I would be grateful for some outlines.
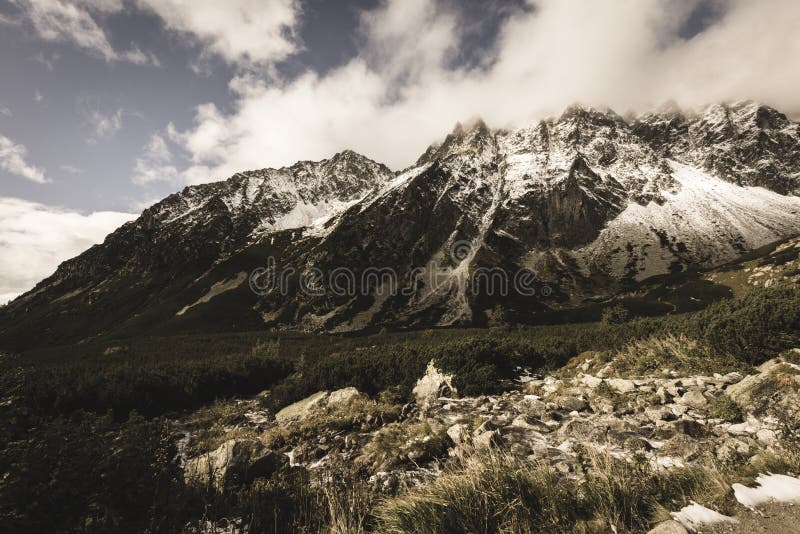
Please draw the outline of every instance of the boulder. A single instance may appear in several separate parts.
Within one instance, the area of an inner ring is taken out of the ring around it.
[[[636,386],[634,382],[630,380],[618,378],[609,378],[605,380],[608,385],[613,389],[619,393],[623,394],[630,393],[636,390]]]
[[[707,437],[708,433],[707,430],[703,425],[692,419],[682,419],[674,422],[672,426],[677,433],[686,435],[695,438]]]
[[[557,435],[562,438],[573,437],[582,440],[588,439],[592,432],[599,427],[588,420],[575,419],[571,419],[558,429]],[[599,429],[604,433],[607,427],[603,427]]]
[[[727,387],[725,393],[745,411],[752,413],[760,413],[771,401],[769,397],[771,393],[777,389],[775,386],[775,380],[770,371],[774,369],[776,365],[766,366],[767,370],[755,375],[749,375],[745,377],[740,381]],[[769,361],[765,366],[773,361]]]
[[[502,443],[502,439],[500,433],[496,430],[487,430],[475,436],[473,440],[474,447],[477,449],[487,449],[495,447]]]
[[[649,406],[644,409],[645,416],[652,422],[674,420],[675,416],[670,408],[666,406]]]
[[[701,451],[700,443],[685,434],[678,434],[664,442],[658,452],[659,456],[663,456],[680,458],[684,461],[690,461],[696,458]]]
[[[540,420],[530,416],[523,414],[518,416],[512,421],[511,425],[516,427],[535,430],[539,432],[546,433],[550,432],[550,427]]]
[[[248,482],[261,477],[268,477],[289,466],[289,459],[286,455],[269,450],[261,443],[255,440],[235,439],[225,442],[215,450],[188,460],[184,470],[184,478],[187,483],[201,485],[211,485],[218,490]]]
[[[302,400],[296,402],[280,410],[275,416],[278,423],[284,426],[289,424],[298,422],[308,417],[312,412],[315,409],[325,406],[330,393],[326,391],[320,391]]]
[[[294,403],[280,410],[275,416],[277,422],[281,425],[285,426],[299,422],[307,418],[315,412],[325,409],[333,409],[347,406],[355,400],[366,397],[354,387],[348,387],[331,392],[325,391],[318,392],[304,399]]]
[[[761,423],[756,419],[748,416],[747,420],[741,423],[732,424],[727,427],[727,432],[732,435],[737,436],[743,436],[755,434],[761,429]]]
[[[756,433],[756,437],[758,441],[768,446],[774,446],[778,444],[778,440],[776,432],[774,430],[763,428]]]
[[[547,411],[547,404],[534,395],[525,395],[522,401],[518,404],[518,408],[521,412],[540,419],[542,419]]]
[[[334,408],[348,405],[358,399],[365,398],[365,396],[353,387],[348,387],[331,392],[327,399],[326,404],[328,408]]]
[[[446,432],[455,445],[459,445],[463,444],[468,440],[469,434],[468,430],[466,425],[462,424],[455,424],[448,428]]]
[[[661,523],[654,528],[650,530],[647,534],[689,534],[686,528],[680,523],[676,521],[672,520],[668,520]]]
[[[416,399],[418,405],[422,407],[429,407],[440,397],[448,397],[455,396],[457,393],[452,383],[453,375],[444,373],[437,369],[432,359],[428,364],[425,375],[418,380],[412,391]]]
[[[655,395],[658,397],[661,404],[666,404],[672,401],[672,397],[666,390],[662,385],[656,390]]]
[[[708,401],[704,395],[702,390],[698,388],[694,388],[687,391],[677,400],[678,403],[695,409],[703,409],[707,407]]]
[[[565,410],[570,412],[575,411],[580,411],[585,410],[588,406],[587,402],[579,397],[571,396],[563,396],[556,399],[556,404],[561,408]]]
[[[582,375],[579,379],[582,384],[590,389],[594,389],[600,386],[603,381],[603,379],[589,375]]]
[[[644,452],[648,451],[653,450],[653,447],[648,440],[643,437],[634,435],[630,435],[622,440],[622,444],[623,448],[629,451],[636,452]]]
[[[725,440],[717,447],[715,452],[717,459],[723,462],[729,462],[738,459],[738,457],[748,455],[751,449],[749,445],[745,441],[735,438],[730,438]]]

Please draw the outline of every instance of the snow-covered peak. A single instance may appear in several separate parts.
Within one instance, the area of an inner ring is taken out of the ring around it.
[[[179,222],[186,227],[216,215],[217,210],[224,208],[234,225],[244,225],[253,230],[283,229],[306,226],[317,220],[333,214],[337,210],[370,192],[379,190],[395,177],[388,168],[350,150],[346,150],[322,161],[301,161],[291,166],[278,169],[270,168],[241,172],[224,181],[188,187],[146,210],[143,216],[150,226]]]

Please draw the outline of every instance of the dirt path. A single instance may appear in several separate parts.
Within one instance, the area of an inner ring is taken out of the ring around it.
[[[739,524],[720,524],[698,530],[698,534],[800,534],[800,505],[796,505],[781,503],[772,503],[761,507],[756,513],[745,509],[736,516],[739,521]]]

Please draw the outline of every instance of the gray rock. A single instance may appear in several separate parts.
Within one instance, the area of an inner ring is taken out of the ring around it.
[[[762,428],[756,433],[756,437],[758,441],[764,444],[769,446],[773,446],[777,445],[778,439],[775,431],[767,428]]]
[[[279,424],[284,426],[299,422],[307,418],[315,412],[327,408],[331,409],[340,408],[348,405],[357,399],[366,397],[354,387],[348,387],[330,392],[324,391],[318,392],[306,398],[292,404],[282,409],[275,416],[276,420]]]
[[[668,520],[659,524],[654,528],[650,530],[647,534],[689,534],[686,528],[682,525],[676,521],[672,520]]]
[[[331,408],[349,405],[349,404],[358,399],[365,398],[365,396],[353,387],[348,387],[331,392],[327,400],[326,405]]]
[[[464,444],[468,439],[469,435],[468,430],[466,425],[462,424],[455,424],[448,428],[446,432],[455,445],[459,445]]]
[[[729,438],[718,446],[715,453],[717,459],[723,462],[729,462],[735,460],[740,456],[747,455],[750,453],[751,448],[745,441],[735,438]]]
[[[205,486],[210,484],[217,490],[251,481],[260,477],[268,477],[289,466],[289,459],[286,455],[272,451],[256,440],[246,440],[234,439],[223,443],[220,447],[213,451],[188,460],[184,472],[184,477],[187,483]]]
[[[440,397],[451,397],[457,394],[456,390],[452,384],[453,375],[444,373],[437,369],[432,359],[428,364],[425,375],[419,379],[413,389],[413,393],[419,406],[425,408],[430,406]]]
[[[669,385],[665,387],[665,391],[672,397],[680,397],[685,392],[684,388],[677,385]]]
[[[315,408],[324,406],[330,394],[328,391],[321,391],[288,406],[279,411],[275,416],[278,423],[284,426],[298,422],[308,417]]]
[[[580,382],[585,386],[591,389],[597,388],[603,382],[603,378],[596,377],[589,375],[584,375],[580,377]]]
[[[585,410],[588,406],[587,402],[580,398],[573,396],[564,396],[560,397],[556,400],[556,404],[561,408],[568,411],[580,411]]]
[[[649,451],[654,449],[648,440],[640,436],[629,436],[623,440],[622,445],[625,449],[633,452],[640,451]]]
[[[671,411],[675,417],[681,417],[686,414],[689,408],[688,406],[680,404],[673,404],[669,406]]]
[[[708,435],[707,429],[701,424],[691,419],[682,419],[674,422],[672,425],[674,429],[677,433],[686,435],[693,438],[700,438]]]
[[[496,430],[487,430],[475,436],[473,440],[473,443],[476,449],[486,449],[493,448],[501,444],[502,440],[500,433]]]
[[[725,393],[740,406],[747,411],[753,411],[749,409],[758,403],[756,397],[758,393],[767,382],[771,380],[771,377],[767,371],[756,375],[748,375],[738,382],[727,387]]]
[[[529,429],[533,429],[539,432],[547,433],[551,430],[549,426],[540,420],[523,414],[514,419],[511,424],[517,427]]]
[[[696,409],[703,409],[707,407],[708,401],[704,395],[702,389],[698,388],[693,388],[686,392],[678,399],[677,403]]]
[[[674,420],[675,416],[670,408],[665,406],[649,406],[644,409],[645,416],[652,422],[661,421],[665,421]]]
[[[618,392],[623,394],[632,392],[636,390],[636,386],[634,382],[630,380],[618,378],[609,378],[605,380],[609,386]]]
[[[685,461],[690,461],[697,457],[700,450],[700,446],[698,442],[692,438],[684,434],[678,434],[666,441],[658,451],[659,456],[667,456],[680,458]]]
[[[561,438],[572,437],[579,439],[585,439],[589,437],[593,431],[597,429],[597,426],[588,421],[579,419],[572,419],[563,424],[558,430],[556,434]],[[603,433],[607,427],[602,427]]]

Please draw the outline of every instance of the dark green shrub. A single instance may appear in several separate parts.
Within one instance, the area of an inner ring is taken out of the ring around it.
[[[616,325],[626,323],[630,318],[630,314],[627,308],[619,304],[603,309],[601,321],[605,324]]]
[[[736,402],[726,395],[720,395],[712,400],[709,409],[711,417],[729,422],[741,422],[743,419],[743,414],[741,409]]]

